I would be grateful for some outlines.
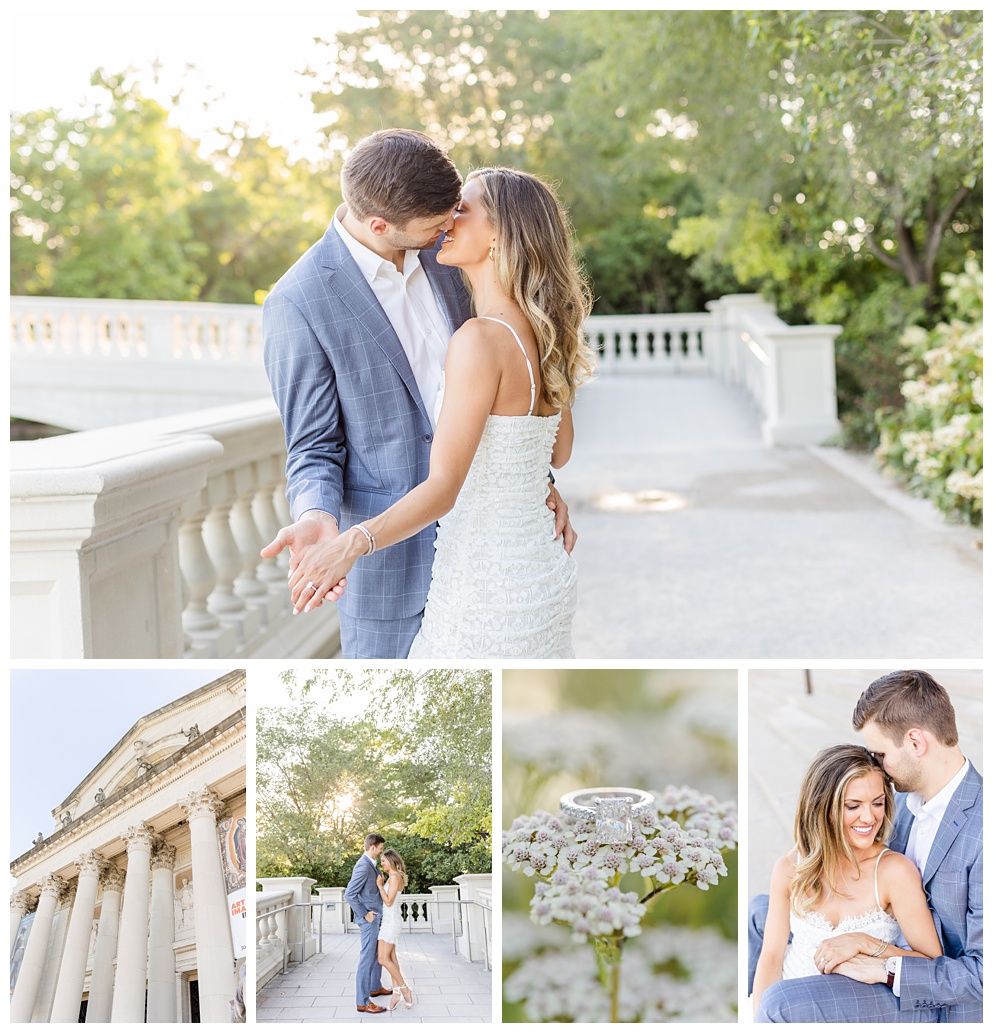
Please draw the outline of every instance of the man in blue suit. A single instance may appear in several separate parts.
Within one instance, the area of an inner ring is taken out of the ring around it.
[[[277,283],[262,306],[265,367],[283,422],[287,446],[287,495],[293,520],[261,554],[271,557],[288,546],[295,561],[304,563],[308,550],[382,512],[427,477],[438,392],[448,341],[470,314],[470,298],[457,268],[438,265],[436,256],[440,240],[453,225],[453,210],[461,195],[461,178],[450,157],[425,135],[406,129],[378,131],[357,144],[344,163],[341,178],[342,204],[323,238],[309,249]],[[421,622],[431,577],[436,529],[434,525],[380,553],[371,550],[336,591],[344,658],[405,658]],[[568,511],[552,488],[549,503],[556,512],[556,532],[564,533]],[[309,596],[296,604],[296,610],[322,604]]]
[[[755,1021],[795,1022],[982,1022],[983,951],[982,908],[983,855],[982,777],[960,751],[954,710],[945,689],[923,671],[897,671],[875,680],[862,695],[854,711],[853,724],[882,765],[898,793],[894,834],[890,846],[911,858],[918,867],[944,953],[936,959],[907,957],[885,960],[859,955],[834,969],[835,974],[779,981],[764,992]],[[761,898],[755,898],[749,932],[749,985],[761,947],[764,912]]]
[[[366,836],[364,842],[364,852],[358,860],[345,892],[345,900],[351,907],[354,921],[359,925],[361,941],[359,961],[356,976],[356,1003],[358,1012],[374,1014],[387,1010],[375,1004],[372,997],[390,994],[390,990],[384,989],[381,985],[382,970],[378,960],[378,937],[382,914],[382,899],[377,885],[378,867],[377,862],[384,849],[384,837],[373,833]]]

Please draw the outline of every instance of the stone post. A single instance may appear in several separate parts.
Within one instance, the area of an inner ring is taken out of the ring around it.
[[[304,961],[316,954],[316,939],[313,932],[311,918],[311,909],[300,907],[294,907],[284,913],[285,937],[289,947],[289,960],[296,962]],[[293,895],[292,904],[312,904],[312,892],[317,880],[300,877],[288,877],[286,878],[265,878],[256,880],[263,888],[263,892],[291,892]],[[347,912],[348,906],[347,901],[344,906]]]
[[[38,906],[21,963],[18,979],[10,1004],[10,1022],[30,1022],[43,972],[54,917],[59,898],[65,887],[65,882],[57,875],[49,875],[42,884]]]
[[[463,935],[458,944],[459,953],[469,961],[482,960],[484,956],[484,942],[485,931],[481,912],[479,907],[468,906],[462,908],[463,920]],[[459,899],[465,901],[476,901],[480,890],[490,891],[492,886],[492,873],[457,875],[454,880],[459,886]]]
[[[87,1023],[106,1023],[111,1021],[114,980],[114,960],[116,956],[120,923],[122,893],[125,880],[125,872],[114,865],[105,870],[103,878],[103,894],[96,946],[93,963],[86,1018]]]
[[[176,855],[176,849],[161,841],[156,846],[151,861],[152,873],[151,904],[149,934],[148,993],[148,1022],[176,1022],[175,956],[174,951],[175,929],[174,877],[173,871]]]
[[[142,822],[129,828],[122,836],[127,849],[128,861],[118,944],[118,961],[112,1004],[111,1021],[144,1023],[148,940],[150,857],[154,836],[153,830]]]
[[[217,831],[217,821],[223,810],[223,803],[213,791],[205,786],[179,802],[188,816],[193,864],[193,890],[201,1016],[201,1022],[230,1022],[230,1005],[236,989],[234,961],[227,902]]]
[[[78,1022],[86,969],[86,964],[100,874],[106,866],[106,859],[93,851],[80,855],[75,861],[78,868],[78,878],[75,900],[69,922],[51,1015],[50,1022]]]

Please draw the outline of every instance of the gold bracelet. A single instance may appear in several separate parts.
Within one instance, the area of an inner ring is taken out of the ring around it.
[[[375,538],[372,533],[360,523],[353,526],[361,532],[368,539],[368,549],[365,555],[368,556],[373,554],[376,549],[376,545]]]

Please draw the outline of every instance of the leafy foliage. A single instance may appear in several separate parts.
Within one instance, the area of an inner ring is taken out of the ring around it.
[[[909,327],[901,338],[908,377],[901,389],[906,402],[904,408],[882,407],[878,417],[883,439],[876,453],[890,469],[903,476],[914,490],[931,498],[942,510],[977,525],[982,521],[983,485],[982,394],[982,269],[972,261],[961,276],[946,276],[951,315],[929,332],[918,326]]]

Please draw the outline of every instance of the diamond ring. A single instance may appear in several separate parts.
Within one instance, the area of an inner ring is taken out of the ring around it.
[[[639,789],[616,787],[600,787],[574,791],[563,796],[560,801],[562,813],[581,820],[595,819],[595,836],[600,843],[615,843],[630,842],[633,835],[633,819],[649,812],[655,801],[654,795]]]
[[[316,593],[316,586],[314,585],[312,581],[308,581],[306,587],[310,589],[311,591]]]

